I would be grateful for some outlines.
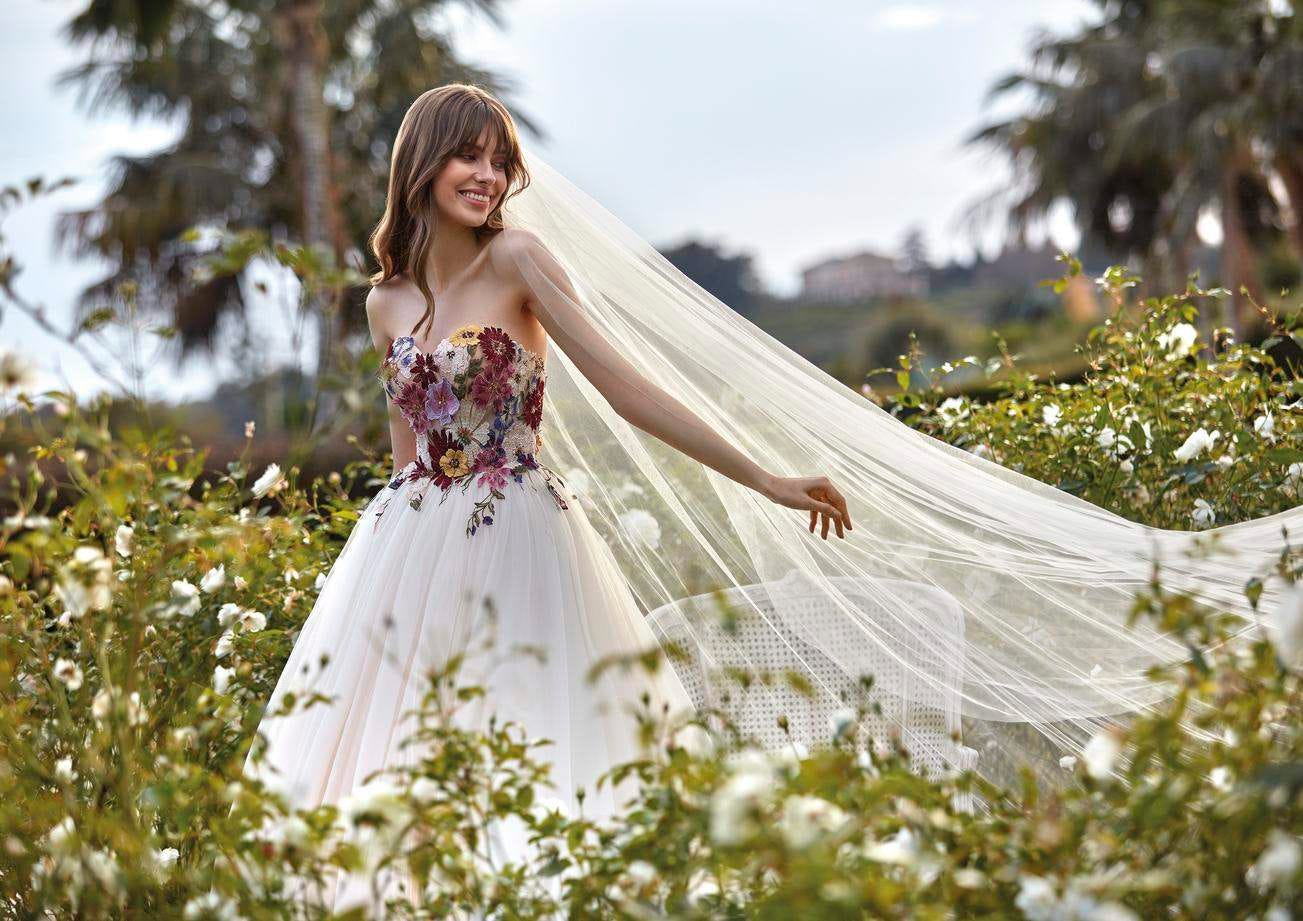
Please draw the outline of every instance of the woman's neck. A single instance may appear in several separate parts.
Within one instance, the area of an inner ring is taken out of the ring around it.
[[[437,294],[447,289],[452,282],[462,276],[481,251],[482,247],[472,228],[445,221],[436,224],[433,240],[426,259],[425,272],[432,291]]]

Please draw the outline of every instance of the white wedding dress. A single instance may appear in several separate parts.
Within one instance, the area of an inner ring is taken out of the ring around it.
[[[523,347],[499,328],[464,324],[426,353],[409,335],[393,341],[381,365],[381,383],[416,432],[417,455],[368,503],[335,561],[285,664],[267,708],[273,714],[288,691],[313,691],[335,699],[285,716],[267,716],[258,727],[269,743],[259,775],[301,809],[342,800],[379,769],[416,760],[420,752],[399,745],[415,723],[402,714],[417,707],[429,686],[425,674],[484,638],[491,606],[497,655],[520,643],[543,651],[546,661],[516,655],[487,675],[470,660],[462,672],[463,682],[483,681],[488,693],[461,713],[466,725],[485,726],[491,712],[555,743],[533,751],[551,764],[556,797],[577,813],[576,789],[584,788],[583,814],[594,818],[611,814],[620,795],[594,783],[610,766],[639,756],[636,721],[629,713],[644,691],[678,715],[692,710],[688,694],[671,667],[645,672],[610,668],[596,685],[585,680],[589,667],[602,657],[654,648],[657,643],[609,550],[562,479],[540,461],[545,358]],[[368,900],[366,880],[344,875],[325,900],[337,909]],[[504,831],[494,841],[500,857],[522,857],[523,840]]]

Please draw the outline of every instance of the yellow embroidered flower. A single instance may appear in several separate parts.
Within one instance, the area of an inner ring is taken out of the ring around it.
[[[463,477],[469,470],[468,459],[464,451],[454,448],[449,448],[439,460],[439,465],[444,474],[451,478]]]
[[[464,345],[468,346],[473,345],[478,341],[478,336],[482,330],[482,326],[475,324],[466,324],[457,328],[449,338],[450,345]]]

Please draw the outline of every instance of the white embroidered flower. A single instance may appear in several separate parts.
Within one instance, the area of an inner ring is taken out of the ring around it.
[[[470,358],[469,349],[440,344],[441,346],[434,355],[434,363],[437,370],[442,377],[451,379],[463,374],[468,370]]]
[[[274,495],[283,487],[285,482],[278,464],[272,463],[265,468],[263,473],[253,485],[252,490],[254,498],[261,498],[267,495]]]
[[[1216,430],[1210,433],[1201,426],[1190,434],[1182,445],[1172,453],[1178,461],[1186,462],[1209,450],[1220,436],[1220,431]]]

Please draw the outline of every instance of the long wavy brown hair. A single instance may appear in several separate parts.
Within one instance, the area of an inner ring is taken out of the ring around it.
[[[502,205],[529,185],[530,177],[524,164],[515,124],[507,109],[487,91],[471,84],[451,83],[425,91],[411,104],[402,121],[393,146],[385,212],[368,242],[381,268],[368,279],[373,287],[407,272],[425,298],[426,310],[411,332],[432,322],[436,303],[423,272],[432,245],[437,214],[433,196],[434,182],[450,158],[466,144],[474,144],[486,126],[490,128],[491,143],[505,149],[507,189],[482,226],[473,228],[477,238],[492,237],[503,230]]]

